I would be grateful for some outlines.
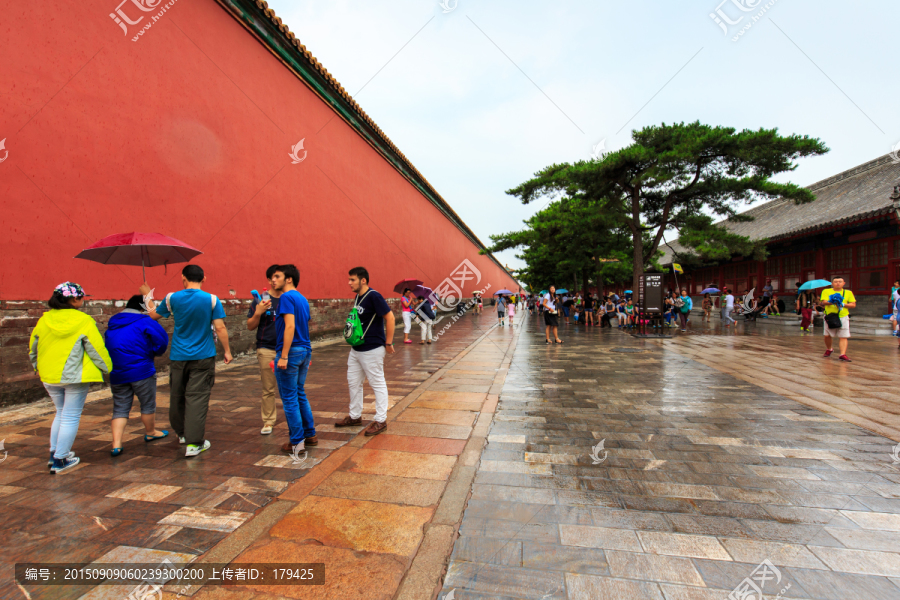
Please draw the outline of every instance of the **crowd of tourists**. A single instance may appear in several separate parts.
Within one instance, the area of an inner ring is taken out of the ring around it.
[[[182,270],[182,289],[155,303],[148,284],[126,302],[125,309],[111,318],[106,332],[102,336],[93,317],[81,311],[86,294],[80,285],[68,281],[56,287],[29,340],[29,351],[32,363],[57,410],[50,430],[49,470],[53,473],[65,472],[81,462],[72,450],[90,385],[109,377],[113,399],[111,456],[122,455],[124,433],[135,396],[139,403],[145,443],[167,438],[170,431],[155,428],[157,374],[154,359],[169,350],[170,396],[168,421],[189,459],[211,448],[205,432],[211,392],[215,382],[216,340],[222,347],[225,365],[232,361],[224,309],[218,297],[202,290],[206,278],[201,266],[189,265]],[[262,387],[261,415],[263,436],[272,433],[276,420],[276,386],[281,399],[290,438],[280,449],[296,457],[307,448],[318,444],[313,413],[304,389],[312,352],[309,330],[310,302],[296,289],[301,279],[296,265],[273,265],[266,270],[267,290],[250,304],[246,327],[256,331],[257,356]],[[348,359],[349,414],[333,426],[338,427],[361,426],[365,380],[375,394],[375,418],[364,431],[367,437],[386,431],[388,393],[383,364],[385,356],[393,353],[394,316],[383,296],[369,286],[368,270],[358,266],[348,272],[348,284],[355,297],[351,319],[357,319]],[[171,317],[174,323],[170,346],[168,332],[157,322]]]
[[[856,307],[856,299],[841,277],[834,277],[830,286],[798,291],[792,307],[773,287],[771,280],[767,280],[760,297],[756,298],[749,294],[739,298],[727,286],[704,293],[701,300],[702,320],[710,323],[713,312],[718,308],[724,329],[735,328],[739,322],[735,317],[748,321],[782,315],[791,310],[801,317],[800,331],[811,333],[816,317],[823,316],[824,326],[825,358],[829,357],[834,353],[833,340],[838,339],[839,359],[845,362],[852,362],[846,353],[850,336],[849,310]],[[685,333],[691,320],[694,303],[686,288],[666,291],[660,320],[655,314],[642,316],[629,289],[621,296],[614,292],[606,295],[558,293],[553,285],[549,290],[539,295],[525,295],[524,302],[530,314],[543,315],[545,329],[546,344],[562,343],[557,334],[561,316],[567,325],[571,321],[588,326],[611,327],[614,321],[619,329],[633,329],[642,322],[651,329],[678,328]],[[890,304],[893,335],[900,337],[900,281],[896,281],[892,289]],[[798,289],[803,285],[798,281]]]
[[[79,284],[66,282],[56,287],[29,340],[31,361],[57,410],[51,428],[48,466],[53,474],[72,468],[81,461],[72,450],[91,382],[100,383],[108,375],[113,399],[111,426],[113,458],[122,454],[124,431],[136,396],[146,443],[167,438],[169,431],[155,428],[157,370],[153,361],[169,350],[170,388],[169,423],[188,457],[196,456],[212,447],[205,435],[210,395],[215,381],[216,341],[222,346],[225,365],[232,361],[224,309],[218,297],[202,290],[206,278],[201,266],[189,265],[182,270],[182,289],[154,302],[148,283],[126,302],[124,310],[112,317],[103,336],[93,318],[80,310],[86,294]],[[310,303],[297,288],[301,278],[296,265],[271,265],[266,272],[267,290],[261,295],[255,292],[247,316],[247,328],[256,331],[256,351],[262,388],[261,415],[263,436],[271,434],[276,422],[276,388],[281,399],[290,437],[281,450],[295,456],[318,443],[314,419],[304,387],[312,355],[309,327]],[[369,275],[365,267],[350,269],[347,282],[355,297],[351,319],[357,319],[348,359],[349,415],[334,424],[336,428],[362,425],[363,383],[367,380],[375,395],[375,417],[365,430],[365,435],[377,435],[386,429],[388,394],[384,373],[384,356],[393,353],[394,316],[385,298],[369,286]],[[632,329],[643,319],[630,291],[603,295],[558,293],[554,285],[541,294],[497,294],[491,301],[496,307],[499,326],[512,325],[518,310],[544,318],[546,344],[563,344],[559,336],[560,319],[589,327]],[[824,316],[825,358],[832,356],[834,338],[838,339],[840,361],[851,362],[846,353],[850,336],[849,309],[855,308],[857,299],[838,276],[823,291],[799,291],[793,307],[801,317],[801,331],[811,332],[816,315]],[[717,303],[725,329],[738,325],[734,315],[751,319],[784,313],[787,307],[768,281],[758,301],[746,297],[738,301],[731,290],[724,286],[718,299],[704,293],[701,308],[708,323]],[[410,333],[414,319],[421,326],[421,344],[435,344],[433,297],[417,296],[407,287],[400,298],[405,344],[411,344]],[[694,304],[686,289],[667,292],[661,319],[643,321],[653,327],[688,327]],[[892,322],[897,336],[900,307],[900,282],[895,282],[891,298]],[[478,293],[464,308],[481,315],[484,301]],[[170,346],[168,334],[157,321],[170,318],[174,321]]]

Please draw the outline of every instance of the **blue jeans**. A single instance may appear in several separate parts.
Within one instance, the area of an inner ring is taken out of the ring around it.
[[[278,368],[277,364],[281,357],[281,352],[277,352],[275,360],[276,364],[275,375],[283,405],[286,420],[289,428],[291,445],[296,445],[308,438],[316,435],[313,415],[304,390],[304,386],[311,357],[311,349],[304,347],[292,347],[288,353],[288,366],[285,370]]]
[[[66,458],[71,450],[78,430],[81,415],[89,389],[89,383],[58,385],[44,383],[45,388],[50,396],[56,408],[56,415],[51,425],[50,442],[50,450],[55,458]]]

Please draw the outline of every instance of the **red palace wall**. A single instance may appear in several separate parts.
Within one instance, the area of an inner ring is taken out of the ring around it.
[[[518,288],[508,274],[489,258],[358,133],[215,0],[178,0],[134,43],[139,26],[128,26],[129,36],[110,18],[120,0],[38,0],[27,3],[0,0],[5,27],[0,42],[0,136],[8,153],[0,168],[4,236],[0,237],[0,301],[4,310],[24,309],[4,317],[2,327],[21,329],[40,313],[31,302],[16,306],[15,301],[46,301],[55,285],[65,280],[77,281],[96,299],[124,299],[135,293],[142,277],[140,267],[109,266],[72,258],[83,248],[112,233],[135,231],[159,232],[179,239],[205,252],[193,261],[207,272],[207,290],[224,298],[250,298],[250,289],[265,287],[264,271],[269,264],[293,262],[301,269],[301,291],[311,299],[348,299],[347,269],[361,264],[370,270],[372,286],[388,295],[395,281],[414,276],[435,287],[466,258],[481,271],[481,286]],[[147,277],[157,296],[180,289],[180,265],[147,269]],[[4,350],[0,360],[4,387],[20,370],[5,359],[27,353],[24,345]],[[307,158],[293,165],[288,152],[302,138]],[[120,6],[134,18],[141,14],[130,1]]]

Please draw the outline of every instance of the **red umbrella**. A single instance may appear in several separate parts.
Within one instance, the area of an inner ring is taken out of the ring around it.
[[[107,264],[142,266],[142,275],[144,267],[187,262],[202,252],[176,239],[157,233],[148,233],[133,232],[110,235],[100,240],[74,257]]]
[[[421,280],[415,279],[403,279],[394,286],[395,293],[402,294],[404,289],[407,288],[413,289],[417,286],[423,283]]]

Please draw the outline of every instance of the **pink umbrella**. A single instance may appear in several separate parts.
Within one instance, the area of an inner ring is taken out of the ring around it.
[[[405,288],[410,288],[411,290],[423,283],[421,280],[415,279],[404,279],[395,284],[394,289],[395,293],[401,294]]]
[[[146,266],[157,266],[187,262],[202,252],[176,239],[157,233],[148,233],[133,232],[110,235],[100,240],[74,257],[107,264],[142,266],[142,274]]]

